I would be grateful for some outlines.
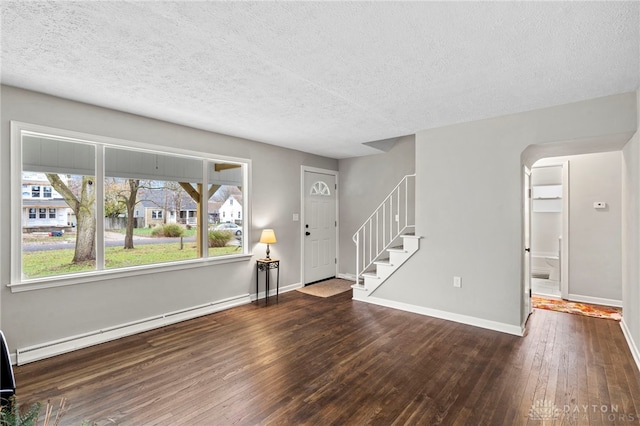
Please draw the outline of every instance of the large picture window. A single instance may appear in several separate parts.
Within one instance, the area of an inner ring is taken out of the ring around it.
[[[243,219],[247,214],[245,204],[249,162],[245,160],[216,159],[207,155],[179,150],[160,149],[139,143],[49,129],[12,122],[12,132],[20,169],[13,172],[16,207],[13,213],[13,243],[20,246],[19,259],[14,259],[13,283],[26,283],[36,280],[71,277],[82,274],[156,267],[202,260],[226,259],[249,253],[243,239]],[[220,216],[224,205],[232,205],[235,213],[230,219]]]

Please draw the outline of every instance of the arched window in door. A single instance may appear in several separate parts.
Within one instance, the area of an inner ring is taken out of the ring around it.
[[[322,181],[316,181],[312,186],[310,191],[310,195],[321,196],[329,196],[331,195],[330,190],[326,183]]]

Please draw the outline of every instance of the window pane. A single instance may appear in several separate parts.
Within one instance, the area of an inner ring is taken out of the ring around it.
[[[198,226],[196,196],[202,177],[202,160],[184,157],[129,150],[109,147],[105,149],[105,214],[109,226],[105,226],[105,268],[109,269],[159,263],[196,258],[200,256],[197,234]]]
[[[243,190],[246,186],[244,179],[244,165],[231,163],[210,161],[209,166],[209,196],[207,208],[209,227],[209,257],[245,253],[243,220],[244,214]]]
[[[22,275],[24,279],[77,273],[95,270],[96,211],[95,206],[95,147],[86,144],[59,140],[54,137],[23,135],[22,142],[23,153],[22,176],[22,187],[30,187],[31,191],[22,191]],[[79,170],[91,173],[86,175],[74,174]],[[91,155],[92,161],[85,161],[87,153]],[[81,162],[83,167],[70,167]]]

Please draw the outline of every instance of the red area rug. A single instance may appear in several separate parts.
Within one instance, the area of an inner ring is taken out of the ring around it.
[[[532,301],[534,308],[543,309],[561,312],[613,320],[620,321],[621,319],[621,308],[604,306],[561,300],[551,299],[533,296]]]

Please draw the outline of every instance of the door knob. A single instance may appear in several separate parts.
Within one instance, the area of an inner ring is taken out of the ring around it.
[[[308,232],[305,232],[306,237],[307,236],[311,235],[310,232],[306,231]]]

